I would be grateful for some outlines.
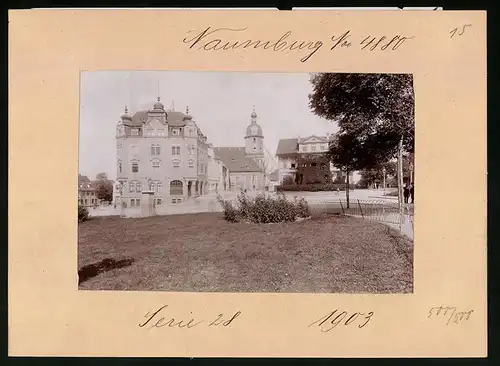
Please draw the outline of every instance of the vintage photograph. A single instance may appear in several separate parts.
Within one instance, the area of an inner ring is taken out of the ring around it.
[[[78,202],[78,290],[288,293],[413,293],[413,255],[415,94],[412,74],[201,72],[144,71],[97,71],[80,73],[80,96]]]

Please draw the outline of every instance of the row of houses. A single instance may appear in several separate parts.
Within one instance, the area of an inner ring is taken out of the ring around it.
[[[116,179],[113,183],[113,202],[131,207],[140,205],[142,193],[148,191],[154,196],[153,201],[156,206],[166,203],[178,204],[194,197],[224,192],[244,190],[251,191],[274,190],[275,186],[282,184],[288,179],[297,180],[297,164],[301,156],[322,156],[327,149],[332,136],[312,136],[280,140],[274,157],[270,156],[264,146],[264,135],[262,127],[256,122],[258,118],[255,108],[250,115],[250,122],[243,133],[243,146],[223,147],[215,147],[204,134],[187,108],[185,113],[173,110],[166,110],[159,97],[150,110],[139,110],[130,115],[126,106],[116,126]],[[79,203],[88,206],[99,204],[96,194],[96,187],[86,176],[79,176]],[[328,168],[333,174],[333,180],[341,176],[342,172],[330,164]]]

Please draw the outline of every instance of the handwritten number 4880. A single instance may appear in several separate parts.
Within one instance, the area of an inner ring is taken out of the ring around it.
[[[452,38],[456,35],[458,36],[462,36],[467,28],[473,26],[470,24],[466,24],[456,28],[455,28],[449,32],[450,34],[450,38]]]

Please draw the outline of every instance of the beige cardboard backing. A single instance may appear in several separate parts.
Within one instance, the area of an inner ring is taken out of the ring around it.
[[[487,351],[486,254],[486,12],[321,11],[291,12],[214,11],[36,10],[10,12],[9,23],[9,355],[200,356],[376,357],[381,356],[485,356]],[[415,278],[414,295],[279,294],[88,292],[77,291],[77,250],[76,193],[78,150],[79,78],[80,70],[190,70],[298,72],[324,71],[339,72],[407,72],[415,74],[416,106],[416,184],[418,188],[415,229]],[[321,40],[326,44],[308,62],[300,62],[303,52],[273,52],[269,50],[191,51],[182,41],[187,31],[208,27],[248,27],[241,39],[277,40],[285,31],[292,31],[290,39]],[[176,328],[146,329],[137,327],[147,311],[168,303],[168,316],[185,317],[191,312],[198,319],[213,319],[217,314],[241,311],[240,317],[229,327],[180,329]],[[357,326],[340,326],[325,334],[307,325],[333,309],[375,313],[370,324],[360,330]],[[357,43],[369,34],[376,36],[414,36],[396,51],[362,51]],[[474,310],[470,320],[446,326],[447,317],[428,317],[429,308],[442,305]],[[353,46],[329,52],[330,37],[351,30]],[[450,30],[471,23],[463,35],[450,38]]]

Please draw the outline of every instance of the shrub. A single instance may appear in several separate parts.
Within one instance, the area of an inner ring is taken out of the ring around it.
[[[78,205],[78,222],[83,222],[89,220],[89,213],[88,209],[84,206],[80,205]]]
[[[310,216],[310,212],[307,202],[303,199],[291,201],[286,198],[282,193],[277,195],[276,197],[260,194],[253,198],[249,197],[245,192],[241,192],[237,198],[236,207],[229,201],[225,201],[219,196],[217,198],[223,209],[224,219],[231,222],[248,221],[255,223],[269,223],[292,222],[299,218],[306,218]]]

